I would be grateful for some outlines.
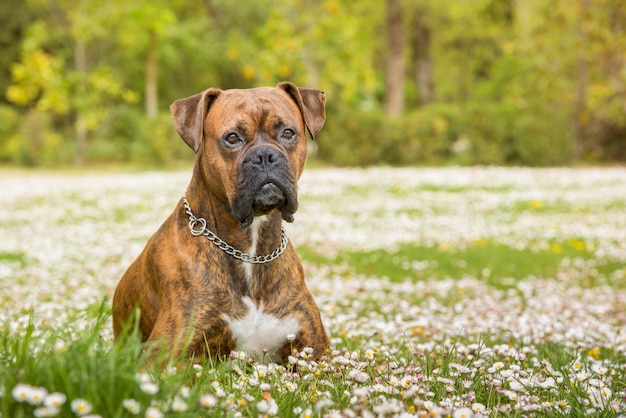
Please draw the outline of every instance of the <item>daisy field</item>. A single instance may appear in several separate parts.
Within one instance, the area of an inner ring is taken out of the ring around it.
[[[181,198],[190,179],[190,172],[94,173],[0,172],[0,413],[2,417],[196,417],[200,416],[255,417],[419,417],[626,416],[626,169],[622,168],[381,168],[308,169],[299,183],[300,208],[286,230],[304,264],[307,282],[320,308],[331,344],[320,361],[312,361],[310,350],[294,351],[289,365],[265,364],[242,352],[232,352],[228,361],[172,359],[168,366],[157,367],[147,362],[140,343],[132,339],[124,346],[113,341],[110,316],[112,294],[120,277]]]

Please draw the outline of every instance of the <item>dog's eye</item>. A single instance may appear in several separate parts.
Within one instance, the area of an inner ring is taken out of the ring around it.
[[[283,131],[281,134],[281,139],[287,142],[291,142],[295,140],[296,136],[296,132],[293,130],[288,128],[288,129],[283,130]]]
[[[233,147],[238,145],[244,141],[241,138],[238,134],[233,132],[226,135],[223,140],[227,146]]]

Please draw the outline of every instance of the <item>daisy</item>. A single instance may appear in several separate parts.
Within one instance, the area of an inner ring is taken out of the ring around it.
[[[586,372],[582,371],[577,373],[576,372],[575,378],[576,376],[576,380],[581,381],[582,381],[586,380],[589,376],[590,375]]]
[[[33,405],[38,405],[42,403],[46,397],[47,395],[47,391],[45,388],[41,388],[37,387],[39,388],[32,388],[29,399],[27,399],[28,402]]]
[[[352,379],[359,383],[364,383],[370,379],[370,375],[368,373],[360,371],[356,371],[351,377],[354,378]]]
[[[408,376],[404,376],[401,380],[401,385],[405,388],[409,388],[412,382],[413,382],[413,378],[414,377],[406,375]]]
[[[493,373],[500,370],[504,367],[504,363],[502,362],[496,362],[491,366],[493,367],[488,368],[488,372],[491,373]]]
[[[373,391],[380,393],[387,392],[387,387],[384,385],[380,383],[378,383],[372,386]]]
[[[266,400],[262,400],[258,402],[257,401],[256,407],[259,413],[261,414],[265,414],[269,409],[269,402]]]
[[[313,352],[313,348],[311,347],[306,347],[302,350],[302,354],[304,354],[308,356],[312,354]]]
[[[151,376],[149,374],[141,372],[139,372],[135,374],[135,377],[136,381],[140,383],[144,383],[151,382],[152,380]]]
[[[149,407],[148,407],[145,414],[145,418],[161,418],[165,415],[159,409],[153,406]]]
[[[149,395],[153,395],[157,393],[159,391],[159,387],[155,383],[149,382],[144,382],[140,384],[140,389],[145,393]]]
[[[422,405],[426,410],[431,411],[435,406],[434,402],[430,401],[424,401]],[[416,400],[417,402],[417,399]]]
[[[207,408],[211,408],[216,406],[217,404],[217,398],[214,396],[210,394],[206,394],[200,397],[200,403],[203,407]]]
[[[90,413],[92,409],[91,405],[87,400],[78,398],[78,399],[73,400],[71,403],[71,407],[72,411],[76,413],[77,415],[82,416],[86,415]]]
[[[466,407],[462,408],[460,408],[455,410],[453,414],[453,418],[470,418],[474,415],[471,409]]]
[[[567,400],[559,400],[555,405],[556,408],[564,413],[568,413],[571,409]]]
[[[136,400],[132,399],[124,399],[122,403],[124,408],[129,412],[132,414],[136,415],[140,412],[141,406]]]
[[[484,404],[480,403],[473,403],[471,408],[473,412],[479,413],[484,413],[486,410],[486,408]]]
[[[188,398],[190,394],[191,390],[190,388],[186,386],[182,386],[178,391],[178,394],[184,398]]]
[[[503,393],[512,401],[516,401],[517,399],[517,395],[515,392],[508,390]]]
[[[278,405],[274,399],[270,399],[269,401],[270,405],[269,409],[267,411],[267,415],[272,416],[270,417],[276,416],[277,413],[278,415]]]
[[[611,397],[612,393],[612,391],[607,387],[603,387],[600,391],[602,398],[607,399]]]
[[[203,370],[202,366],[198,365],[199,364],[194,364],[193,367],[193,369],[197,378],[201,378],[203,375]]]
[[[254,374],[259,378],[263,378],[267,376],[268,372],[268,366],[261,364],[257,364],[256,366],[255,364]]]
[[[50,406],[43,406],[45,407],[38,408],[33,411],[33,415],[38,418],[43,417],[52,417],[56,416],[60,413],[60,409],[58,407]]]
[[[29,399],[34,388],[27,384],[17,384],[12,391],[12,395],[14,399],[18,402],[25,402]]]
[[[368,388],[358,387],[353,389],[352,393],[354,396],[355,402],[359,400],[363,400],[367,398],[368,394]]]
[[[592,367],[592,369],[597,375],[602,376],[606,375],[608,371],[609,370],[605,367],[595,364]]]
[[[182,412],[186,411],[188,407],[186,403],[181,397],[177,396],[175,396],[171,406],[172,410],[176,412]]]
[[[257,408],[259,409],[259,412],[265,413],[269,416],[276,416],[278,412],[278,406],[275,400],[274,399],[270,399],[268,400],[263,400],[257,404]],[[266,404],[260,406],[265,410],[261,411],[261,408],[258,408],[259,404],[263,404],[261,403],[265,403]]]
[[[59,408],[66,402],[67,396],[62,393],[56,392],[54,393],[48,394],[44,400],[44,405],[46,406]]]

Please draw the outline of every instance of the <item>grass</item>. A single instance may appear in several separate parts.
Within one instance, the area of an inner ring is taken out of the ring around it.
[[[0,262],[9,263],[17,263],[21,266],[25,266],[27,262],[25,258],[25,254],[21,252],[1,252],[0,255]]]
[[[501,347],[477,368],[474,364],[478,356],[469,355],[458,342],[444,342],[428,353],[385,346],[367,350],[368,340],[350,341],[349,345],[362,344],[360,348],[329,354],[326,360],[319,363],[307,361],[305,353],[294,353],[295,374],[283,366],[265,366],[250,361],[242,354],[234,354],[229,364],[204,359],[195,367],[181,359],[170,359],[169,367],[155,367],[141,355],[142,345],[132,338],[124,344],[103,340],[101,334],[109,315],[108,303],[103,303],[90,313],[91,326],[76,334],[29,325],[20,339],[11,338],[7,329],[0,336],[3,386],[12,390],[22,382],[30,382],[23,401],[15,393],[1,397],[0,410],[6,417],[26,417],[44,413],[44,407],[32,397],[36,389],[44,389],[47,394],[61,393],[69,400],[85,400],[88,410],[107,417],[132,416],[130,405],[135,405],[148,416],[160,416],[158,411],[169,411],[168,415],[180,417],[213,416],[248,416],[280,414],[286,416],[303,414],[318,415],[318,411],[305,406],[315,406],[323,411],[326,403],[340,410],[354,408],[358,414],[373,405],[354,403],[369,397],[374,406],[378,397],[387,398],[388,404],[379,409],[416,411],[417,382],[423,382],[428,389],[428,402],[421,404],[427,410],[448,397],[451,392],[471,393],[476,408],[510,405],[516,394],[494,384],[496,369],[504,369],[511,363],[519,364],[520,370],[535,368],[545,383],[552,376],[562,376],[561,386],[556,385],[530,389],[535,397],[553,406],[540,412],[541,416],[582,415],[587,406],[579,403],[588,398],[587,387],[569,379],[571,366],[587,354],[547,342],[536,345],[530,352],[543,359],[538,366],[526,355],[522,356],[513,346]],[[76,416],[81,414],[68,400],[55,412],[60,416]],[[602,354],[603,359],[620,364],[619,354],[612,352]],[[479,342],[475,353],[492,344],[488,338]],[[607,410],[595,416],[614,416],[614,411]],[[493,416],[519,415],[506,410]],[[521,361],[513,362],[510,354],[515,352]],[[620,382],[612,390],[624,390]],[[598,358],[601,353],[590,353]]]
[[[626,338],[623,334],[626,318],[626,250],[622,222],[626,184],[623,170],[605,171],[589,184],[587,171],[537,171],[537,177],[545,180],[529,189],[528,170],[470,171],[460,169],[420,170],[373,169],[355,172],[318,170],[303,180],[302,208],[289,234],[297,247],[332,342],[322,361],[311,361],[307,351],[294,352],[288,365],[261,365],[239,351],[224,362],[209,358],[190,360],[166,357],[150,363],[132,329],[124,343],[112,340],[110,296],[117,280],[173,205],[189,176],[172,173],[96,175],[88,181],[73,174],[40,179],[41,183],[22,190],[18,178],[4,178],[15,194],[0,198],[7,211],[0,219],[0,302],[0,413],[2,417],[57,416],[145,417],[252,416],[428,416],[587,416],[610,417],[626,413]],[[572,193],[589,197],[571,205]],[[476,180],[454,183],[470,173]],[[426,174],[439,180],[419,183]],[[52,192],[59,181],[65,188]]]
[[[513,288],[520,279],[531,277],[555,277],[573,260],[577,260],[579,264],[585,265],[591,261],[594,266],[594,274],[586,277],[586,284],[590,287],[601,283],[601,279],[596,283],[598,277],[609,277],[613,272],[624,270],[622,262],[606,261],[597,261],[593,251],[594,245],[582,239],[569,239],[563,242],[555,241],[549,242],[541,248],[529,248],[517,249],[497,242],[482,240],[476,240],[462,246],[452,246],[446,242],[431,247],[409,243],[396,246],[393,250],[353,251],[342,250],[333,256],[326,256],[309,248],[300,248],[299,253],[304,260],[317,266],[326,265],[342,266],[345,275],[361,275],[385,278],[395,282],[420,279],[455,277],[480,277],[491,286],[498,288]]]

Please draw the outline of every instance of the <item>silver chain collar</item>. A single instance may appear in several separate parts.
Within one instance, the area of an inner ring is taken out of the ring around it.
[[[192,235],[197,237],[203,235],[220,249],[233,257],[242,261],[254,264],[261,264],[270,262],[276,259],[283,253],[287,246],[288,240],[285,229],[281,225],[282,239],[280,244],[272,253],[262,256],[254,256],[243,252],[233,247],[221,239],[211,231],[206,228],[206,219],[196,217],[192,212],[185,195],[184,194],[183,200],[186,213],[189,217],[189,228]]]

